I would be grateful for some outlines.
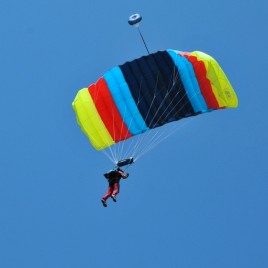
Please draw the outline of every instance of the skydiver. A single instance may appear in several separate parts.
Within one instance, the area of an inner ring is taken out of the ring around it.
[[[104,174],[105,178],[107,179],[109,184],[107,192],[102,198],[101,201],[104,207],[107,207],[107,203],[106,201],[110,196],[115,203],[116,201],[116,196],[119,192],[120,186],[120,180],[121,178],[125,179],[128,178],[129,174],[128,173],[124,173],[120,168],[118,168],[116,169]]]

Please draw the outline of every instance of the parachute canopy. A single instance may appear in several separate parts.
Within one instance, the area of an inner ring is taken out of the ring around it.
[[[108,71],[95,83],[79,91],[72,104],[76,114],[78,123],[93,145],[97,150],[101,150],[119,142],[174,121],[212,111],[230,107],[235,108],[238,104],[237,96],[225,74],[214,58],[200,51],[184,52],[169,49],[164,51],[159,51],[123,64]]]

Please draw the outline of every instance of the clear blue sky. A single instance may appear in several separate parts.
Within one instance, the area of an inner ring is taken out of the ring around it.
[[[0,88],[1,96],[0,115],[1,121],[0,146],[0,268],[115,268],[164,268],[264,268],[268,267],[268,171],[267,68],[268,56],[267,15],[268,5],[266,0],[249,0],[237,2],[229,0],[157,1],[38,0],[0,0]],[[112,167],[105,155],[95,151],[77,125],[71,104],[78,90],[94,82],[106,71],[112,67],[147,53],[137,32],[126,23],[129,15],[137,12],[143,15],[142,31],[151,52],[170,48],[185,51],[201,50],[216,58],[228,76],[239,98],[239,108],[201,115],[145,156],[130,169],[131,175],[127,181],[122,181],[122,188],[116,204],[110,202],[108,208],[101,207],[100,198],[106,190],[106,182],[102,174]]]

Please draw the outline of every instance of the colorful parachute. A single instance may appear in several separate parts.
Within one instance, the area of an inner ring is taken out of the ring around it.
[[[202,52],[196,51],[191,53],[172,50],[166,50],[144,56],[114,68],[105,73],[95,84],[91,84],[88,88],[84,88],[79,91],[72,105],[76,113],[78,123],[93,145],[97,150],[101,150],[114,144],[168,123],[187,117],[204,113],[210,111],[232,107],[237,107],[238,101],[235,93],[230,83],[218,63],[210,56]]]

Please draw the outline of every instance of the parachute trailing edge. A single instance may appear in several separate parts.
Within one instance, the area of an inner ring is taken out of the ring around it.
[[[101,150],[114,144],[168,123],[214,110],[238,107],[238,100],[236,94],[225,74],[215,59],[201,51],[185,52],[170,49],[163,51],[159,51],[123,64],[112,69],[105,73],[95,84],[91,84],[88,88],[81,89],[77,94],[72,104],[76,114],[78,124],[97,150]],[[132,18],[134,24],[142,18],[137,16]]]

